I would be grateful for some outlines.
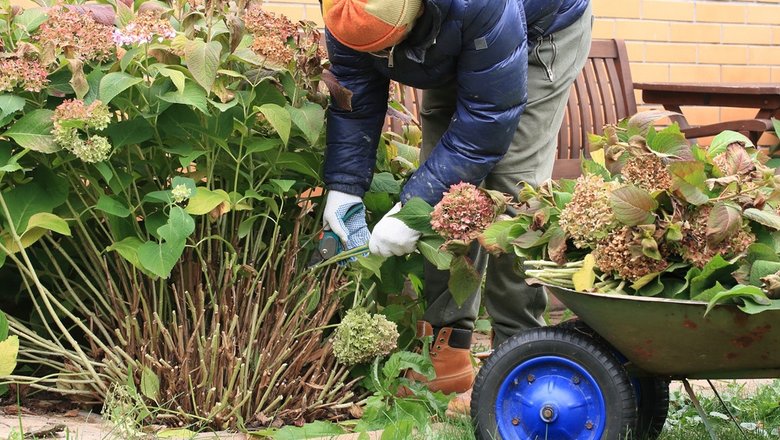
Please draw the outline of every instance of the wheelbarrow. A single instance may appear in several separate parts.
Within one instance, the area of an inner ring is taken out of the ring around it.
[[[497,348],[481,368],[475,383],[472,399],[472,414],[479,439],[542,440],[657,439],[663,427],[669,407],[669,380],[682,380],[712,437],[716,438],[687,380],[692,379],[780,378],[780,310],[770,310],[754,315],[746,314],[733,305],[717,305],[705,316],[706,302],[632,296],[585,293],[547,285],[548,292],[553,294],[579,318],[556,326],[532,329],[516,335]]]

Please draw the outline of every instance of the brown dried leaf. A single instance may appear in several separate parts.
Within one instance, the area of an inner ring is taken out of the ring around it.
[[[341,85],[332,73],[327,69],[322,72],[321,79],[327,87],[334,102],[338,108],[347,111],[352,111],[352,104],[351,102],[353,94],[351,91]]]

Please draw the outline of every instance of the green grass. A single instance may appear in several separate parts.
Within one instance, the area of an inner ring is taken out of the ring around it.
[[[740,424],[748,439],[780,438],[780,380],[776,380],[769,384],[758,387],[754,392],[748,393],[744,386],[736,382],[729,384],[725,390],[721,390],[721,396],[729,410]],[[659,440],[705,440],[710,438],[698,414],[685,393],[681,391],[675,391],[670,395],[671,405],[665,431]],[[700,401],[718,436],[723,439],[738,439],[745,438],[735,424],[729,418],[726,411],[715,396],[703,392]]]
[[[698,397],[720,440],[736,440],[746,438],[750,440],[780,439],[780,379],[771,383],[760,387],[754,392],[748,393],[743,386],[735,382],[720,390],[723,400],[742,426],[746,436],[742,435],[739,428],[727,417],[726,412],[715,396],[710,393],[702,393]],[[670,397],[671,403],[666,428],[658,440],[710,440],[710,436],[687,395],[684,391],[673,391]],[[475,436],[469,417],[448,419],[444,424],[439,424],[420,433],[416,440],[474,440]]]

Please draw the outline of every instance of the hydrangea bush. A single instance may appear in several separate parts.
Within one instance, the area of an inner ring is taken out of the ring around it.
[[[325,91],[320,85],[323,63],[318,34],[311,23],[292,23],[245,2],[146,1],[20,9],[0,0],[0,275],[19,289],[0,298],[0,306],[9,316],[10,334],[21,342],[17,362],[27,368],[0,380],[14,391],[41,390],[60,392],[86,403],[100,403],[117,384],[157,410],[146,413],[147,421],[223,428],[265,426],[344,417],[355,398],[346,368],[338,363],[323,333],[338,311],[342,294],[348,287],[338,271],[305,268],[320,222],[309,190],[321,185]]]

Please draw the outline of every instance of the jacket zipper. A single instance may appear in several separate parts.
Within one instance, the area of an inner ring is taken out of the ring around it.
[[[394,53],[395,45],[394,45],[390,48],[388,56],[388,66],[389,68],[393,68],[394,66]]]

